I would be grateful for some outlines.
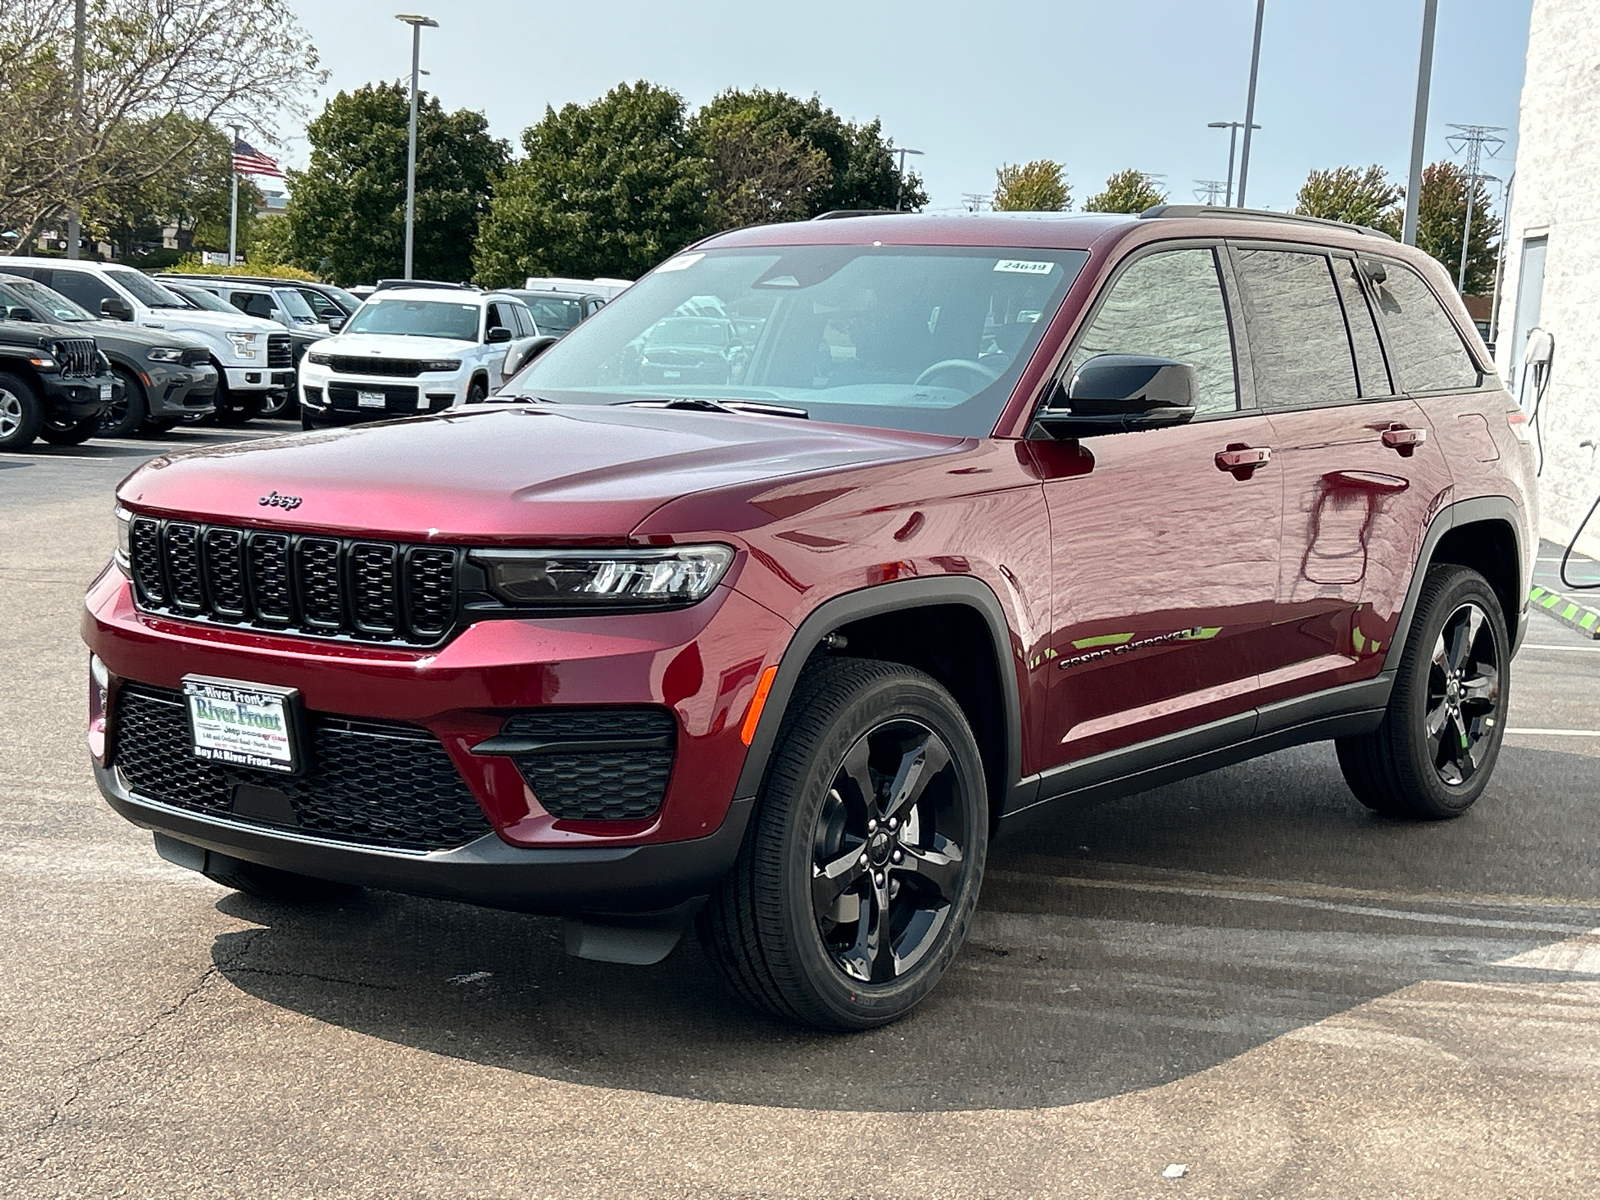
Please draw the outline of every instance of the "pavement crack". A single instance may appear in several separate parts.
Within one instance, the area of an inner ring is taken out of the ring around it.
[[[328,983],[380,991],[395,992],[402,990],[399,985],[375,983],[365,981],[292,970],[276,970],[243,966],[228,968],[228,976],[249,975],[276,978],[296,979]]]

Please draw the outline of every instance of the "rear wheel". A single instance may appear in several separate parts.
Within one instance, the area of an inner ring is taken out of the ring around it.
[[[1509,689],[1510,643],[1502,608],[1489,583],[1478,573],[1460,566],[1442,565],[1429,569],[1422,586],[1414,619],[1384,719],[1373,733],[1336,741],[1338,757],[1346,781],[1362,804],[1388,816],[1435,820],[1460,815],[1478,799],[1491,777],[1503,738]]]
[[[963,942],[978,895],[987,843],[988,818],[981,758],[966,719],[949,694],[927,675],[903,665],[837,658],[812,668],[798,686],[779,736],[778,749],[735,868],[702,912],[700,933],[710,955],[742,998],[781,1017],[829,1029],[859,1031],[906,1015],[935,986]]]
[[[362,890],[354,885],[322,880],[213,853],[207,855],[206,877],[226,887],[263,899],[281,903],[325,903],[348,899]]]
[[[0,373],[0,450],[22,449],[32,443],[38,435],[44,423],[44,409],[31,385],[21,377],[8,373]]]
[[[140,430],[148,417],[148,405],[142,383],[134,373],[118,365],[112,369],[122,385],[122,399],[113,399],[112,405],[99,419],[100,435],[106,437],[130,437]]]
[[[100,432],[100,418],[96,416],[75,422],[48,420],[40,427],[39,436],[49,444],[61,446],[78,446]]]

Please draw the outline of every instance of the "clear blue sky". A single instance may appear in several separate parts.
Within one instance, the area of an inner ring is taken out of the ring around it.
[[[591,100],[622,80],[646,79],[675,89],[695,106],[726,87],[759,85],[820,98],[847,119],[880,118],[894,142],[926,152],[916,160],[936,208],[958,206],[964,192],[989,192],[999,164],[1048,156],[1064,163],[1078,205],[1112,172],[1127,166],[1164,175],[1175,200],[1190,201],[1195,180],[1226,175],[1228,133],[1205,128],[1209,120],[1243,120],[1255,0],[1009,0],[1005,3],[890,0],[793,4],[606,0],[289,0],[331,71],[327,93],[409,73],[410,30],[392,17],[400,8],[426,13],[442,23],[423,34],[424,86],[449,107],[482,110],[496,135],[513,141],[551,105]],[[1252,205],[1286,209],[1309,168],[1378,162],[1403,178],[1408,152],[1423,0],[1267,0],[1249,195]],[[1507,147],[1485,169],[1504,178],[1512,169],[1531,0],[1441,0],[1427,151],[1429,161],[1445,156],[1449,122],[1508,126]],[[302,166],[307,152],[300,129],[283,129],[286,162]]]

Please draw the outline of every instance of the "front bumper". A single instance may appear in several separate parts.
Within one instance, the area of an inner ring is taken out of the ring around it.
[[[491,834],[449,852],[411,853],[340,843],[214,819],[151,801],[130,792],[115,768],[95,767],[96,781],[111,807],[129,821],[191,847],[317,878],[518,911],[556,915],[581,912],[654,913],[708,893],[735,861],[753,801],[734,803],[719,827],[708,836],[674,843],[628,846],[516,847]],[[183,865],[205,869],[197,854]]]
[[[273,369],[264,367],[225,367],[226,384],[229,391],[265,391],[291,389],[296,386],[296,372],[292,369]]]
[[[219,377],[216,368],[208,364],[193,366],[168,366],[161,364],[149,364],[143,369],[148,381],[146,389],[149,414],[152,418],[204,415],[214,410]]]
[[[108,374],[91,377],[65,377],[53,374],[40,374],[42,397],[48,407],[48,418],[52,420],[76,422],[100,416],[110,407],[116,392],[124,386],[114,375]]]
[[[299,378],[301,407],[322,424],[350,424],[437,412],[464,404],[472,375],[467,368],[453,374],[427,373],[416,376],[361,376],[334,372],[331,368],[302,360]],[[363,392],[386,396],[384,407],[363,406],[357,399],[352,406],[351,398]],[[336,388],[345,399],[337,402],[333,396]]]

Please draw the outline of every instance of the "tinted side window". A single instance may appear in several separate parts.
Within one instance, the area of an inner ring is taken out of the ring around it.
[[[95,316],[99,317],[101,310],[101,300],[117,297],[117,293],[95,275],[84,271],[53,269],[48,285],[77,303]]]
[[[1394,391],[1376,330],[1369,302],[1364,292],[1356,263],[1351,259],[1334,258],[1333,267],[1355,353],[1361,396],[1373,397],[1393,395]]]
[[[1399,384],[1409,392],[1469,389],[1477,387],[1481,378],[1454,325],[1430,289],[1415,271],[1401,263],[1386,261],[1386,279],[1375,287]]]
[[[1116,280],[1071,357],[1071,370],[1097,355],[1109,353],[1154,355],[1194,365],[1198,388],[1197,412],[1231,412],[1238,407],[1232,338],[1214,251],[1197,248],[1156,253],[1132,263]]]
[[[1284,408],[1354,399],[1358,392],[1351,346],[1328,258],[1320,253],[1246,249],[1236,252],[1236,265],[1249,334],[1259,405],[1264,408]]]
[[[508,307],[516,323],[516,332],[519,337],[530,337],[535,335],[533,322],[527,310],[519,305],[512,305]]]
[[[485,331],[498,327],[512,328],[506,321],[498,304],[490,304],[487,308],[487,315],[485,325]]]
[[[248,292],[233,292],[230,298],[235,307],[248,315],[271,320],[275,319],[273,302],[269,296],[260,293]]]

